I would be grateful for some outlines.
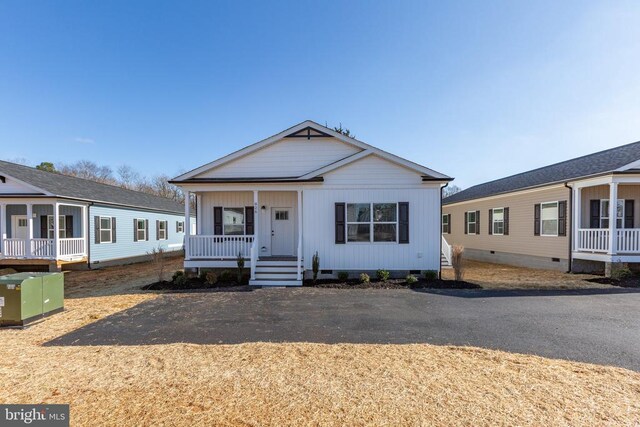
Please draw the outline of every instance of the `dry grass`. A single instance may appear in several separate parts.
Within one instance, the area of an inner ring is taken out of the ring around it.
[[[570,274],[559,271],[532,269],[528,268],[466,260],[464,277],[465,281],[477,284],[486,289],[581,289],[612,288],[612,286],[588,282],[587,279],[598,277],[594,275],[582,274]],[[454,276],[453,269],[443,269],[443,278],[452,280]]]
[[[177,344],[153,346],[41,347],[40,343],[158,295],[140,293],[104,278],[92,297],[86,285],[77,282],[79,273],[71,273],[69,292],[81,297],[67,300],[67,310],[25,330],[0,330],[0,402],[28,402],[71,403],[72,425],[514,425],[632,425],[640,421],[640,374],[626,370],[480,349],[423,345],[346,345],[253,343],[238,345],[203,345]]]

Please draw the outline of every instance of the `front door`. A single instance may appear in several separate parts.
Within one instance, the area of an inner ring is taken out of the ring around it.
[[[13,215],[12,218],[12,238],[27,240],[28,236],[28,226],[27,217],[24,215]]]
[[[271,208],[271,256],[294,256],[294,228],[292,208]]]

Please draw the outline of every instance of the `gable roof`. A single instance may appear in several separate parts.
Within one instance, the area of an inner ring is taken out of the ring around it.
[[[426,167],[397,156],[335,131],[310,120],[306,120],[277,134],[192,170],[173,179],[171,183],[194,182],[202,182],[202,179],[194,179],[197,175],[228,163],[269,146],[284,138],[299,137],[306,137],[310,139],[314,137],[331,137],[350,145],[357,147],[365,152],[361,155],[351,155],[334,163],[340,163],[335,168],[343,166],[359,159],[364,155],[374,154],[415,171],[429,178],[450,182],[453,178]],[[322,173],[332,169],[330,164],[325,167],[305,174],[298,177],[287,177],[301,182],[318,177]]]
[[[474,186],[448,197],[443,200],[443,204],[449,204],[481,198],[503,193],[507,193],[524,189],[565,182],[597,175],[630,170],[639,166],[640,154],[640,141],[555,164]]]
[[[99,183],[89,180],[40,170],[30,167],[0,160],[0,175],[4,175],[22,182],[44,195],[94,202],[98,202],[123,206],[176,213],[184,213],[184,205],[169,199],[137,191],[130,190],[111,185]],[[12,196],[8,194],[4,196]]]

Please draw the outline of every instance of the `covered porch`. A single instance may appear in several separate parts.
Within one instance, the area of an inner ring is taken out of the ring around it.
[[[21,199],[10,200],[4,198],[0,203],[0,260],[38,260],[81,261],[87,259],[88,225],[87,204],[56,200],[36,199],[29,200]]]
[[[264,190],[245,189],[231,190],[227,189],[187,192],[187,197],[195,196],[196,204],[196,226],[194,235],[190,224],[192,212],[188,202],[185,207],[185,268],[236,268],[238,256],[245,259],[245,267],[250,268],[252,285],[260,281],[271,280],[290,284],[301,284],[303,259],[302,238],[302,208],[303,190],[287,187],[268,188]]]
[[[573,188],[574,206],[574,229],[572,247],[573,258],[594,261],[602,261],[606,263],[617,262],[640,262],[640,176],[611,175],[606,177],[583,181],[576,183]]]

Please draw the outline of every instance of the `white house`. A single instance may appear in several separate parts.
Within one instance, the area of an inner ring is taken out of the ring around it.
[[[322,274],[336,274],[342,270],[353,274],[380,269],[405,273],[440,269],[441,253],[441,189],[452,178],[359,141],[311,121],[305,121],[273,136],[179,176],[170,181],[196,197],[196,233],[185,235],[185,269],[235,267],[238,254],[247,259],[253,285],[301,285],[304,274],[310,274],[313,254],[318,252]],[[190,230],[190,207],[187,202],[185,209],[186,230]]]

